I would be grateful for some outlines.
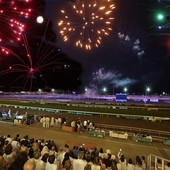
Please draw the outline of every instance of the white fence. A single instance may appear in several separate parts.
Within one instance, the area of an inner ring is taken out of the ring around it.
[[[170,160],[166,159],[163,158],[152,154],[151,153],[148,157],[147,162],[147,170],[170,170]]]

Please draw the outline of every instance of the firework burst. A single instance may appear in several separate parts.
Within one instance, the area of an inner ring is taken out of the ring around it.
[[[5,48],[1,47],[5,44],[13,43],[17,42],[21,40],[21,35],[22,33],[25,29],[25,25],[26,19],[30,16],[31,10],[29,7],[30,7],[30,1],[32,0],[0,0],[0,21],[1,25],[0,32],[0,47],[1,51],[6,53],[6,52]]]
[[[42,38],[43,39],[35,39],[35,41],[30,46],[26,36],[26,35],[23,34],[22,39],[24,40],[23,43],[22,48],[20,48],[20,54],[17,54],[18,50],[18,48],[13,50],[9,50],[9,54],[13,57],[9,60],[12,61],[12,64],[8,65],[4,70],[0,72],[0,76],[4,76],[8,75],[8,76],[12,75],[12,78],[9,83],[9,86],[17,85],[19,83],[22,90],[29,90],[31,91],[33,87],[33,83],[35,84],[36,80],[41,81],[45,81],[43,73],[55,69],[56,64],[59,64],[59,60],[57,56],[61,53],[60,49],[46,41]]]
[[[82,48],[86,50],[90,50],[94,47],[98,47],[101,45],[103,37],[108,36],[112,30],[113,19],[113,11],[115,7],[115,6],[112,2],[112,0],[77,0],[73,3],[69,3],[70,6],[65,9],[61,9],[61,18],[58,22],[59,29],[63,39],[65,42],[72,41],[75,46]]]

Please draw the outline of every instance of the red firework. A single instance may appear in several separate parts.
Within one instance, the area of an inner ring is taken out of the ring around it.
[[[30,3],[31,0],[0,0],[0,21],[1,25],[0,30],[0,47],[1,51],[7,53],[4,50],[3,46],[7,46],[8,44],[15,43],[19,41],[20,41],[22,32],[25,31],[25,26],[26,20],[30,15],[31,12]]]

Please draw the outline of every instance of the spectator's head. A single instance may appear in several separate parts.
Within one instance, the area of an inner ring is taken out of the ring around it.
[[[142,162],[139,156],[136,156],[136,164],[140,166],[142,165]]]
[[[157,161],[158,164],[161,164],[161,160],[159,158]]]
[[[47,146],[45,145],[42,150],[41,152],[41,156],[42,156],[46,153],[49,153],[49,150]]]
[[[55,156],[54,155],[50,155],[48,158],[48,162],[51,164],[53,164],[55,160]]]
[[[11,144],[13,149],[14,150],[19,150],[20,148],[20,143],[18,141],[14,140],[14,142],[13,140]]]
[[[50,154],[46,153],[42,156],[41,160],[46,163],[47,163],[47,158],[48,160],[49,155]]]
[[[128,163],[131,164],[132,164],[132,159],[130,157]]]
[[[122,162],[124,162],[125,158],[124,155],[121,155],[120,160]]]
[[[107,149],[106,152],[107,154],[111,154],[111,153],[110,149]]]
[[[142,155],[142,160],[146,161],[145,160],[145,157],[143,156]]]
[[[83,149],[79,149],[78,155],[78,159],[83,159],[84,157],[84,150]]]
[[[32,147],[31,147],[28,152],[29,159],[30,158],[34,158],[34,152]]]
[[[35,161],[34,159],[30,159],[26,161],[24,165],[23,170],[36,170],[36,166]]]
[[[10,155],[12,152],[12,145],[10,144],[8,144],[5,149],[5,153],[6,155]]]

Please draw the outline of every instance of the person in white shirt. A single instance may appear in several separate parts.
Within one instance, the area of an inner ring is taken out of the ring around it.
[[[53,126],[54,126],[54,119],[55,121],[54,117],[51,117],[51,120],[50,125]]]
[[[136,156],[136,163],[134,168],[136,169],[134,170],[142,170],[142,162],[139,156]]]
[[[127,166],[127,162],[123,154],[120,158],[119,162],[121,165],[122,170],[126,170]]]
[[[46,128],[49,128],[50,124],[50,118],[48,116],[45,118]]]
[[[134,164],[132,163],[132,159],[130,158],[127,164],[127,170],[134,170]]]
[[[55,162],[55,156],[54,155],[50,155],[48,158],[48,159],[45,170],[57,170],[58,167],[56,163]]]
[[[85,165],[86,167],[87,161],[82,159],[85,157],[84,156],[84,152],[80,147],[78,155],[78,159],[74,159],[73,162],[73,169],[76,170],[84,170]]]
[[[44,115],[42,119],[42,125],[44,129],[46,126],[46,119]]]

